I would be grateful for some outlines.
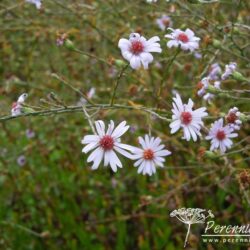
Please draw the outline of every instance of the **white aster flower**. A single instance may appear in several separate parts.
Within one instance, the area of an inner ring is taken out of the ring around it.
[[[196,37],[193,31],[189,29],[187,29],[184,31],[183,31],[179,29],[176,29],[168,28],[173,32],[170,34],[165,35],[166,38],[170,38],[171,40],[167,42],[167,46],[170,48],[175,47],[179,47],[183,50],[189,50],[192,52],[196,49],[200,48],[199,47],[199,44],[200,38]]]
[[[24,0],[27,2],[35,5],[37,9],[40,9],[42,4],[41,1],[42,0]]]
[[[105,133],[105,125],[103,121],[100,120],[95,122],[95,125],[97,134],[93,135],[87,135],[81,140],[82,144],[88,144],[83,148],[82,152],[87,153],[94,150],[88,157],[87,162],[93,162],[92,168],[93,170],[98,168],[102,160],[104,159],[104,166],[110,165],[111,169],[116,173],[118,167],[122,168],[122,164],[118,157],[117,158],[116,152],[121,154],[128,158],[133,156],[125,150],[133,150],[134,147],[124,144],[120,143],[120,138],[130,127],[126,125],[126,121],[121,122],[115,129],[114,121],[110,121],[107,131]]]
[[[240,119],[241,112],[238,111],[240,110],[236,107],[235,107],[231,109],[230,109],[226,117],[226,120],[230,128],[232,128],[234,130],[240,130],[240,129],[242,122]]]
[[[210,150],[212,151],[218,148],[219,148],[221,153],[223,153],[225,152],[227,148],[231,148],[232,144],[233,144],[231,138],[237,137],[239,135],[236,133],[231,133],[234,131],[228,125],[224,126],[223,125],[223,118],[221,118],[213,123],[210,129],[208,136],[206,136],[207,141],[208,140],[211,140],[211,145]]]
[[[233,62],[230,62],[229,64],[225,66],[225,70],[224,73],[223,73],[221,78],[223,79],[221,80],[225,80],[228,79],[230,75],[232,75],[234,71],[235,71],[237,67],[237,63]]]
[[[219,75],[220,75],[222,71],[220,65],[217,63],[213,63],[215,64],[212,64],[209,70],[209,71],[208,75],[209,79],[213,80],[217,80],[219,79]]]
[[[148,40],[147,41],[144,37],[137,33],[131,33],[130,36],[129,40],[123,38],[119,40],[118,47],[121,49],[122,55],[126,60],[130,62],[130,66],[134,69],[137,69],[141,67],[141,65],[146,69],[148,68],[148,64],[152,62],[153,61],[153,57],[150,52],[154,52],[161,53],[162,49],[160,48],[160,44],[158,43],[160,40],[158,36],[155,36]]]
[[[143,175],[147,174],[151,176],[153,174],[156,172],[156,166],[163,167],[165,166],[163,164],[165,161],[164,157],[169,155],[172,153],[169,151],[164,149],[164,145],[161,144],[161,139],[157,137],[158,138],[150,137],[149,135],[145,135],[145,138],[139,137],[139,144],[140,142],[142,148],[135,148],[133,151],[134,155],[133,160],[137,160],[133,166],[138,167],[138,173],[142,173]]]
[[[192,138],[195,142],[197,139],[197,135],[201,136],[200,130],[203,123],[202,118],[207,116],[206,108],[204,107],[194,110],[193,109],[193,105],[194,105],[193,101],[189,98],[188,104],[183,104],[181,99],[179,95],[177,93],[176,96],[173,100],[173,107],[172,111],[173,113],[172,118],[172,122],[170,123],[171,133],[172,134],[176,132],[181,128],[183,129],[183,139],[185,139],[188,141]]]
[[[172,21],[170,17],[166,15],[162,15],[160,18],[156,19],[156,23],[160,29],[164,31],[167,28],[172,27]]]
[[[21,114],[22,114],[22,105],[25,101],[27,99],[28,95],[27,93],[23,93],[23,94],[19,96],[18,100],[12,104],[11,113],[12,116],[17,116]]]
[[[21,114],[22,112],[22,105],[17,102],[15,102],[12,104],[11,115],[13,116],[17,116]]]

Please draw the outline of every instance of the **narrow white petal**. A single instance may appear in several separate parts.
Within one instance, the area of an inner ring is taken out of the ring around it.
[[[82,151],[82,152],[87,153],[97,147],[99,144],[98,142],[93,142],[91,143],[90,143],[83,148]]]
[[[112,137],[117,138],[123,135],[129,128],[128,124],[126,127],[126,121],[124,121],[120,123],[114,130],[112,134]]]
[[[130,159],[133,159],[133,155],[129,153],[123,149],[116,146],[114,146],[114,150],[118,152],[124,156]]]
[[[95,135],[88,135],[84,136],[84,137],[81,141],[82,144],[86,144],[99,141],[99,136]]]
[[[92,161],[96,158],[100,156],[98,155],[103,155],[103,151],[102,148],[99,147],[95,149],[89,156],[87,160],[87,162],[91,162]]]
[[[99,136],[104,136],[105,134],[105,125],[103,121],[99,120],[95,122],[96,129]]]

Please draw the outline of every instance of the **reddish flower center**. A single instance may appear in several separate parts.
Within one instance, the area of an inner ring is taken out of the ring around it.
[[[185,111],[181,113],[181,120],[183,124],[188,125],[192,120],[192,116],[190,112],[185,112]]]
[[[151,149],[148,149],[144,150],[143,156],[145,160],[152,160],[154,157],[154,153]]]
[[[144,48],[143,44],[139,41],[133,41],[131,45],[131,48],[130,49],[132,53],[137,55],[138,54],[142,52],[143,52]]]
[[[235,112],[230,112],[226,118],[227,122],[230,123],[235,123],[235,122],[237,118],[237,116]]]
[[[178,36],[178,40],[179,40],[184,43],[187,43],[189,40],[188,36],[184,33],[180,33]]]
[[[200,82],[198,82],[197,87],[198,91],[199,90],[203,88],[203,84],[200,80]]]
[[[226,136],[224,131],[223,130],[219,130],[216,135],[217,139],[221,141],[225,139]]]
[[[170,23],[171,22],[167,19],[163,19],[162,22],[166,28],[167,27],[168,27]]]
[[[109,135],[104,135],[106,136],[103,136],[99,143],[101,147],[105,150],[109,150],[113,149],[114,143],[114,142],[113,138]]]

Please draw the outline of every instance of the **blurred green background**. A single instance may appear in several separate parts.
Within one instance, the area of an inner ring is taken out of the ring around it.
[[[181,140],[181,133],[170,135],[169,124],[138,110],[114,109],[90,109],[95,119],[101,119],[107,122],[112,119],[117,123],[126,119],[133,129],[122,138],[124,143],[138,145],[137,138],[151,131],[153,135],[161,137],[166,148],[173,153],[166,161],[165,168],[157,170],[156,176],[146,177],[138,174],[131,161],[122,160],[124,166],[115,174],[101,165],[97,171],[92,171],[86,161],[87,156],[81,153],[82,147],[80,142],[83,136],[92,133],[82,111],[48,116],[23,117],[0,122],[0,250],[33,250],[134,249],[164,249],[168,250],[182,249],[187,229],[175,218],[170,218],[169,214],[172,210],[182,207],[199,207],[213,210],[216,223],[226,225],[242,225],[250,222],[249,204],[250,198],[249,191],[250,181],[249,164],[249,123],[244,123],[231,153],[223,157],[210,158],[202,153],[209,148],[209,142],[202,140],[195,143]],[[111,96],[111,91],[121,67],[114,62],[122,57],[117,45],[120,38],[128,38],[130,33],[136,31],[148,38],[158,34],[164,52],[156,56],[148,71],[128,69],[119,83],[115,103],[130,106],[142,105],[155,108],[157,92],[165,67],[176,51],[166,47],[165,31],[161,31],[154,21],[163,14],[170,15],[174,28],[191,28],[201,40],[199,52],[202,56],[200,60],[190,53],[180,53],[169,71],[159,105],[163,116],[171,117],[172,92],[177,90],[186,101],[190,96],[198,107],[206,104],[210,116],[205,122],[206,126],[235,105],[243,112],[249,112],[249,101],[218,97],[209,105],[196,95],[196,86],[204,69],[212,62],[219,62],[222,67],[232,61],[237,62],[239,70],[244,76],[249,77],[249,3],[245,1],[221,1],[211,4],[191,4],[187,1],[159,1],[154,4],[148,4],[144,1],[123,1],[43,0],[41,9],[37,10],[34,5],[20,1],[1,0],[0,5],[0,113],[2,117],[10,114],[11,106],[21,93],[28,92],[27,103],[37,111],[54,108],[49,93],[54,92],[65,105],[76,105],[80,98],[73,90],[50,75],[55,73],[67,80],[71,85],[86,93],[93,87],[97,90],[93,101],[100,104],[109,104]],[[205,227],[201,225],[193,225],[187,249],[247,249],[247,244],[214,244],[202,243],[200,235]],[[65,33],[78,49],[104,59],[107,63],[77,53],[65,47],[56,45],[56,38]],[[223,89],[249,90],[249,85],[230,80],[222,84]],[[27,129],[35,133],[33,137],[27,136]],[[214,44],[215,39],[220,42],[219,47]],[[241,93],[240,97],[246,97],[246,93]]]

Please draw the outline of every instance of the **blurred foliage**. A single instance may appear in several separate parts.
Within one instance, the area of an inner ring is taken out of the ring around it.
[[[203,152],[209,149],[209,143],[203,140],[195,143],[181,140],[181,132],[171,137],[168,123],[139,111],[111,109],[97,111],[95,119],[122,121],[126,119],[136,132],[127,133],[122,140],[127,144],[137,145],[137,137],[146,133],[150,128],[153,135],[161,137],[165,145],[173,154],[167,159],[165,168],[157,170],[156,176],[148,177],[138,175],[131,161],[123,160],[123,168],[115,174],[102,166],[94,173],[86,162],[86,155],[82,154],[80,140],[85,135],[91,133],[88,123],[81,112],[41,117],[23,117],[1,123],[0,138],[0,250],[40,250],[125,249],[166,250],[182,249],[186,231],[185,226],[169,216],[170,211],[180,207],[199,207],[213,210],[216,223],[226,225],[241,225],[249,223],[249,152],[241,150],[249,145],[249,123],[244,123],[231,154],[213,159],[204,156]],[[29,93],[28,104],[39,109],[52,107],[40,99],[47,100],[52,91],[67,105],[75,105],[81,97],[50,75],[55,72],[86,94],[91,87],[96,87],[95,103],[109,103],[114,82],[120,68],[113,63],[117,59],[122,59],[117,44],[121,37],[128,37],[132,31],[140,32],[147,38],[156,35],[160,36],[163,53],[154,58],[163,65],[160,69],[154,62],[148,71],[143,70],[135,71],[128,69],[118,88],[116,103],[128,105],[142,105],[154,108],[156,101],[156,92],[169,59],[174,55],[175,51],[166,47],[165,32],[160,31],[155,22],[156,18],[164,14],[171,16],[175,28],[191,28],[201,40],[201,59],[196,59],[193,54],[182,52],[174,62],[168,74],[159,107],[165,109],[170,117],[173,88],[178,90],[186,101],[190,96],[198,106],[207,105],[211,118],[205,121],[208,127],[214,118],[236,105],[243,112],[249,112],[249,103],[240,99],[217,98],[209,105],[196,95],[196,84],[201,80],[200,76],[212,58],[223,66],[236,60],[240,72],[249,79],[249,2],[236,0],[207,4],[191,4],[186,1],[159,1],[153,5],[141,0],[132,1],[112,0],[100,1],[66,0],[44,0],[40,11],[34,5],[19,1],[1,0],[0,5],[0,59],[0,116],[9,115],[12,104],[23,91]],[[200,237],[203,227],[196,224],[192,229],[189,244],[190,249],[247,249],[245,244],[204,244]],[[57,35],[66,33],[77,49],[107,60],[108,64],[56,45]],[[246,89],[250,86],[233,80],[223,83],[223,89]],[[21,167],[16,163],[19,155],[25,155],[27,162]],[[27,139],[26,129],[33,129],[36,137]],[[219,40],[220,48],[214,46],[213,39]]]

